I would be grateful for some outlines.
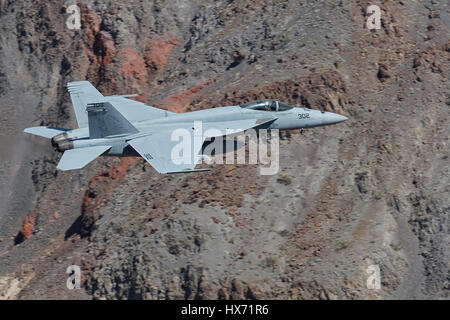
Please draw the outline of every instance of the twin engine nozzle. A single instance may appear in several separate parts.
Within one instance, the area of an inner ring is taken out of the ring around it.
[[[51,140],[52,146],[56,148],[58,151],[63,152],[74,148],[74,144],[73,143],[68,136],[68,134],[64,132],[64,133],[59,134],[52,138]]]

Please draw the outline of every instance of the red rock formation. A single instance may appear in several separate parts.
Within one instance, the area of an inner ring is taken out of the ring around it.
[[[116,46],[113,37],[107,32],[100,29],[102,19],[93,9],[82,3],[77,5],[80,6],[82,26],[81,30],[77,32],[77,40],[80,39],[79,45],[83,48],[82,53],[84,62],[79,65],[77,69],[80,76],[94,83],[99,83],[102,79],[106,78],[110,79],[106,87],[101,87],[103,95],[114,91],[116,87],[115,74],[117,69],[113,59],[117,56],[119,50]]]
[[[179,43],[179,38],[159,36],[161,37],[152,37],[146,42],[143,56],[140,55],[138,51],[132,48],[125,48],[121,49],[121,55],[122,65],[120,71],[126,81],[126,85],[141,92],[148,92],[150,87],[150,83],[160,75],[166,66],[169,58],[173,50]],[[141,98],[140,100],[145,100],[145,98]]]
[[[210,85],[217,80],[213,78],[203,81],[202,81],[195,85],[185,90],[182,90],[170,95],[164,100],[162,104],[164,108],[170,111],[175,112],[184,112],[188,111],[188,107],[189,107],[192,100],[198,95],[201,90]]]
[[[179,43],[179,39],[174,37],[158,37],[156,38],[150,38],[145,45],[144,58],[148,71],[153,73],[150,76],[154,79],[164,69],[173,50]]]
[[[81,20],[83,23],[83,29],[86,30],[86,34],[92,42],[95,40],[96,34],[98,34],[100,30],[100,27],[101,19],[94,10],[90,9],[87,5],[82,3],[78,3],[77,5],[79,6],[81,14]]]
[[[115,56],[116,56],[117,50],[115,46],[114,41],[109,33],[105,32],[101,32],[97,34],[94,45],[94,51],[97,55],[97,56],[101,57],[101,66],[105,66],[112,63]]]
[[[80,9],[81,15],[82,27],[81,32],[83,51],[89,63],[81,64],[80,69],[81,74],[88,74],[94,67],[97,71],[97,66],[98,60],[92,49],[94,45],[96,38],[100,31],[100,27],[101,19],[96,13],[85,4],[79,3],[78,5]]]
[[[19,244],[24,241],[28,239],[32,234],[33,229],[35,224],[37,215],[34,211],[32,211],[26,215],[23,221],[22,227],[17,235],[15,239],[15,244]]]
[[[121,51],[121,56],[122,62],[121,73],[125,79],[128,87],[139,89],[143,89],[147,87],[148,80],[148,76],[146,70],[146,65],[144,60],[135,49],[129,48],[123,48]]]
[[[121,159],[117,164],[113,166],[107,171],[96,175],[90,179],[88,190],[86,190],[82,206],[82,224],[80,232],[82,236],[86,236],[90,234],[91,229],[98,218],[100,209],[111,195],[117,186],[118,182],[125,174],[130,166],[140,160],[136,157],[127,157]]]

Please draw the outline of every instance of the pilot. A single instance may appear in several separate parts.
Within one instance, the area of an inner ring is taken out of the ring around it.
[[[278,102],[277,100],[273,100],[268,107],[269,107],[267,111],[278,111]]]

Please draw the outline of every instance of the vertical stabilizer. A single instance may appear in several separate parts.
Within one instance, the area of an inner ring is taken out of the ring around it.
[[[88,117],[86,109],[88,103],[96,103],[100,102],[105,101],[105,97],[88,81],[77,81],[75,82],[68,82],[67,86],[72,102],[73,107],[76,117],[79,128],[88,127]]]
[[[126,134],[133,134],[139,132],[131,123],[108,102],[103,102],[101,103],[96,103],[88,104],[87,109],[89,126],[89,133],[90,139],[102,138],[110,136]]]

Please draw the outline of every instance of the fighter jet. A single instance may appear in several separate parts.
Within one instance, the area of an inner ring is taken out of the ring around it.
[[[67,84],[79,129],[63,129],[44,126],[26,128],[24,132],[50,139],[53,146],[63,154],[56,168],[63,171],[82,168],[99,156],[142,156],[158,173],[173,173],[203,171],[206,169],[194,169],[199,161],[203,145],[212,139],[225,136],[227,132],[237,133],[252,129],[257,131],[263,129],[269,130],[276,129],[283,130],[314,127],[335,124],[345,121],[347,117],[330,112],[294,107],[280,101],[272,99],[248,102],[240,105],[219,107],[183,113],[176,113],[153,107],[128,98],[136,95],[123,95],[103,96],[89,81],[75,81]],[[174,131],[180,129],[190,133],[192,139],[201,142],[192,144],[189,151],[191,161],[182,161],[174,155],[173,149],[178,142],[174,137]],[[201,121],[202,131],[199,135],[194,126]]]

